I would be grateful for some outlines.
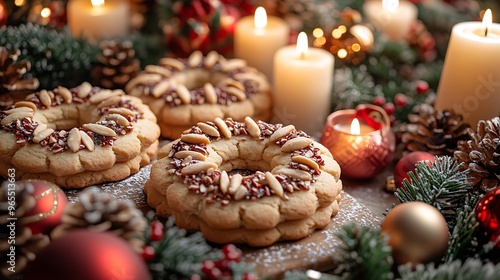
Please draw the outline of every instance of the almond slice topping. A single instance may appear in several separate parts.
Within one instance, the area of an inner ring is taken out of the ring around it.
[[[277,130],[270,136],[269,140],[270,142],[274,142],[278,140],[295,130],[295,127],[292,125],[288,125]]]
[[[105,136],[112,137],[116,137],[116,132],[110,128],[107,127],[99,124],[87,123],[82,126],[84,129],[89,130],[95,133]]]
[[[171,68],[176,70],[181,71],[184,69],[184,64],[180,61],[176,59],[172,58],[162,58],[161,60],[160,58],[159,64],[163,66],[171,67]]]
[[[59,86],[58,89],[58,94],[60,94],[63,98],[65,102],[66,103],[68,104],[72,102],[72,95],[70,91],[70,90],[65,87]]]
[[[67,142],[68,146],[72,152],[78,152],[80,148],[81,138],[81,136],[79,132],[79,129],[75,128],[72,128],[69,133]]]
[[[29,117],[33,117],[33,112],[16,112],[9,115],[8,114],[5,118],[4,117],[0,123],[2,125],[7,125],[17,120],[20,120]]]
[[[35,129],[33,132],[33,136],[34,134],[35,136],[41,132],[42,131],[46,129],[47,129],[47,125],[43,123],[40,123]]]
[[[49,107],[51,106],[52,102],[52,100],[47,90],[41,90],[39,94],[39,97],[40,101],[44,106]]]
[[[245,89],[244,84],[239,81],[234,80],[234,79],[229,78],[225,80],[225,84],[230,87],[234,87],[242,91],[246,90]]]
[[[208,103],[211,104],[216,104],[217,102],[217,95],[214,86],[210,83],[205,83],[203,87],[205,92],[205,97]]]
[[[241,90],[237,88],[233,87],[225,87],[223,90],[230,95],[236,96],[238,100],[245,100],[246,98],[246,93]]]
[[[245,122],[248,133],[254,138],[259,138],[261,133],[260,129],[258,125],[252,118],[247,116],[246,118],[245,116]]]
[[[225,122],[225,121],[220,118],[217,117],[214,121],[214,122],[219,129],[223,136],[228,139],[231,138],[232,134],[229,128]]]
[[[146,72],[155,74],[159,74],[165,77],[170,77],[171,73],[172,72],[168,69],[164,67],[156,65],[147,65],[145,68]]]
[[[121,101],[123,97],[121,96],[116,96],[109,98],[101,102],[97,105],[97,108],[101,109],[102,108],[107,107],[120,102]]]
[[[176,89],[176,91],[179,97],[184,104],[190,104],[191,100],[191,94],[187,87],[183,85],[178,85]]]
[[[220,189],[223,194],[226,194],[228,190],[230,184],[230,180],[228,175],[226,171],[222,171],[221,173],[220,182]]]
[[[119,114],[109,114],[106,119],[113,120],[118,124],[121,126],[129,126],[130,124],[130,122],[123,116]]]
[[[291,152],[293,151],[302,149],[308,146],[312,143],[312,139],[303,137],[297,137],[287,141],[281,148],[281,151],[285,153]]]
[[[240,187],[243,179],[242,175],[237,173],[233,175],[232,175],[228,191],[231,195],[234,195]]]
[[[77,97],[81,98],[85,98],[89,95],[92,90],[92,85],[86,81],[79,86],[77,94]]]
[[[206,134],[213,137],[220,137],[220,134],[218,130],[214,127],[205,123],[201,122],[200,122],[196,124],[198,125],[197,126]]]
[[[40,132],[36,135],[33,138],[33,142],[38,143],[50,136],[54,131],[54,129],[49,129],[51,128],[47,129],[46,129]]]
[[[245,67],[247,64],[245,60],[241,59],[230,59],[221,64],[222,67],[221,67],[224,72],[230,72],[236,70],[236,69]]]
[[[237,201],[239,201],[243,199],[246,195],[247,194],[247,190],[244,186],[240,186],[237,190],[234,195],[234,199]]]
[[[265,175],[266,180],[271,190],[273,190],[275,194],[282,198],[283,198],[283,196],[284,192],[282,187],[281,184],[271,172],[266,172]]]
[[[179,159],[183,159],[189,157],[190,157],[194,160],[204,161],[206,160],[206,156],[200,153],[193,151],[188,151],[184,150],[186,151],[180,151],[175,153],[174,156]]]
[[[34,112],[37,108],[36,106],[33,102],[29,101],[20,101],[15,103],[16,108],[25,107],[31,108]]]
[[[34,110],[32,108],[28,107],[15,107],[17,108],[13,108],[6,111],[4,112],[8,115],[15,113],[22,113],[20,112],[29,113],[33,113]]]
[[[319,166],[316,162],[309,158],[304,156],[298,155],[292,157],[292,161],[300,164],[304,164],[312,168],[317,171],[321,168]]]
[[[111,114],[119,114],[126,117],[133,116],[135,116],[135,113],[133,111],[126,108],[111,108],[107,111]]]
[[[219,54],[215,51],[212,51],[207,54],[207,55],[204,62],[205,67],[210,68],[215,65],[219,58]]]
[[[156,83],[160,81],[163,77],[162,75],[158,74],[142,74],[132,79],[126,86],[126,91],[129,92],[135,87],[138,85],[142,84],[151,83]]]
[[[181,136],[181,141],[182,141],[193,144],[209,144],[210,142],[209,138],[202,134],[197,134],[191,133],[189,134],[185,134]]]
[[[197,50],[190,55],[187,62],[190,67],[193,68],[197,67],[199,65],[203,58],[203,55],[201,51]]]
[[[160,82],[153,88],[152,94],[155,98],[159,98],[161,96],[171,87],[171,83],[170,80],[164,80]]]
[[[103,101],[113,97],[120,96],[124,95],[124,92],[120,90],[113,90],[115,91],[107,90],[101,90],[89,98],[89,102],[93,104],[97,104]]]
[[[93,141],[89,135],[84,131],[79,130],[81,131],[79,131],[81,138],[82,142],[86,148],[90,151],[94,151],[95,147],[95,145]]]
[[[311,180],[311,174],[307,172],[302,170],[298,170],[289,168],[285,168],[278,170],[277,173],[285,175],[290,177],[293,178],[305,181],[307,181]]]
[[[200,162],[184,167],[181,171],[181,173],[184,175],[190,175],[195,174],[206,171],[211,168],[216,169],[217,167],[218,166],[214,163],[210,162]]]

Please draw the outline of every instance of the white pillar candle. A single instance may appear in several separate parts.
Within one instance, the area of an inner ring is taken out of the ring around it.
[[[418,11],[417,7],[414,4],[407,1],[391,0],[369,0],[364,3],[363,8],[368,21],[373,24],[376,28],[380,29],[383,34],[390,39],[396,41],[401,40],[405,40],[410,30],[412,23],[417,19]]]
[[[491,18],[485,15],[482,22],[465,22],[457,24],[453,27],[437,92],[436,109],[452,109],[457,113],[463,115],[464,121],[469,123],[475,130],[478,120],[486,120],[500,115],[500,24],[491,23]]]
[[[274,58],[274,86],[273,95],[274,107],[273,111],[274,115],[274,122],[278,122],[286,124],[293,124],[296,128],[304,131],[313,136],[319,136],[330,111],[331,101],[331,92],[333,79],[334,63],[334,57],[330,52],[317,48],[308,48],[307,34],[300,32],[296,45],[287,46],[278,50]]]
[[[71,0],[68,4],[68,25],[72,34],[76,37],[84,37],[91,41],[97,41],[104,38],[107,38],[123,36],[127,34],[129,30],[129,22],[130,14],[128,1],[114,0],[86,0]]]
[[[257,8],[254,16],[247,16],[238,21],[235,27],[234,38],[234,51],[235,57],[246,60],[248,64],[266,75],[266,76],[272,82],[273,66],[273,58],[276,51],[280,48],[289,44],[289,37],[290,29],[286,22],[279,18],[270,16],[268,17],[264,8]]]

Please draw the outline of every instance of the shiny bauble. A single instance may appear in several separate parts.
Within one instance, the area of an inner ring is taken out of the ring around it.
[[[417,152],[412,152],[406,155],[399,160],[395,167],[394,174],[394,178],[397,189],[403,187],[403,179],[411,180],[407,172],[414,172],[417,162],[424,161],[430,166],[435,160],[435,156],[427,152],[419,151],[415,151]]]
[[[25,181],[19,181],[22,182],[33,184],[34,190],[33,195],[36,201],[34,207],[29,211],[26,214],[23,218],[22,225],[30,228],[33,234],[42,233],[49,234],[51,230],[60,224],[62,215],[65,207],[68,203],[67,197],[61,189],[53,183],[42,180],[29,180]]]
[[[101,233],[84,230],[76,230],[54,240],[38,254],[36,259],[28,268],[25,280],[91,280],[128,279],[139,279],[143,280],[151,279],[146,263],[143,260],[124,240],[110,233]]]
[[[420,263],[425,264],[434,261],[439,261],[447,250],[449,238],[449,231],[446,221],[441,213],[434,207],[428,204],[421,202],[408,202],[399,205],[392,209],[388,214],[382,224],[381,231],[389,237],[388,243],[392,248],[392,256],[396,265],[408,263],[415,265]]]
[[[475,211],[476,219],[479,223],[478,230],[484,234],[491,242],[496,242],[500,236],[500,224],[499,226],[500,218],[500,187],[497,187],[484,195],[481,199],[476,207]],[[500,250],[500,242],[498,242],[496,247]]]
[[[6,25],[8,17],[7,8],[4,1],[2,0],[0,0],[0,27]]]

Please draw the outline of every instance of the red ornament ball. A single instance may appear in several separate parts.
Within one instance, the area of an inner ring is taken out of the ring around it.
[[[385,97],[381,96],[377,96],[372,99],[372,104],[382,107],[386,102]]]
[[[476,218],[479,223],[479,229],[485,232],[487,237],[491,240],[489,241],[496,242],[500,236],[500,186],[488,192],[488,193],[481,198],[475,210]],[[500,242],[497,243],[497,248],[500,249]]]
[[[399,107],[406,107],[408,104],[408,97],[402,93],[399,93],[395,95],[394,100],[395,105]]]
[[[416,163],[422,161],[426,161],[429,166],[435,161],[435,156],[427,152],[419,151],[415,151],[417,152],[412,152],[405,156],[399,160],[395,167],[394,174],[395,183],[397,188],[403,187],[403,181],[406,177],[406,179],[410,180],[408,173],[410,171],[414,172]]]
[[[64,209],[68,203],[67,197],[61,189],[56,185],[50,182],[42,180],[29,180],[25,181],[19,181],[32,184],[34,188],[34,192],[33,195],[36,201],[36,203],[32,209],[23,217],[23,225],[31,229],[32,233],[35,234],[40,233],[49,234],[51,230],[61,223],[61,219]]]
[[[383,105],[383,108],[385,111],[389,116],[394,114],[395,110],[395,105],[392,103],[387,103]]]
[[[104,232],[93,232],[85,230],[76,230],[54,240],[38,254],[36,259],[28,268],[25,280],[88,280],[131,279],[151,279],[148,269],[145,262],[141,258],[124,240],[110,233]]]
[[[424,94],[428,92],[430,88],[428,83],[426,81],[420,80],[418,82],[417,80],[416,88],[417,94]]]

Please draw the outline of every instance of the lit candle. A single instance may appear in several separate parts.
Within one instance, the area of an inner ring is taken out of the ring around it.
[[[486,120],[500,115],[500,24],[492,23],[491,13],[488,9],[483,18],[483,22],[465,22],[457,24],[453,27],[438,88],[435,107],[439,110],[450,109],[463,116],[465,121],[475,128],[479,120]]]
[[[247,16],[238,21],[235,28],[234,39],[234,49],[235,57],[246,60],[248,64],[266,75],[266,76],[272,82],[273,66],[273,58],[276,51],[289,43],[289,35],[290,31],[288,26],[285,21],[277,17],[267,16],[266,11],[263,7],[258,7],[255,12],[255,16]]]
[[[83,0],[71,0],[68,4],[68,25],[72,34],[76,37],[84,37],[91,41],[97,41],[104,38],[109,38],[123,36],[127,34],[129,29],[129,8],[128,1],[114,0]]]
[[[410,30],[412,23],[417,19],[418,11],[417,7],[413,4],[407,1],[391,0],[384,0],[380,1],[376,0],[371,0],[364,3],[363,8],[369,22],[371,22],[376,28],[380,29],[383,34],[392,40],[405,40]]]
[[[395,136],[391,129],[389,118],[382,108],[374,105],[362,105],[368,110],[380,114],[382,122],[379,129],[374,129],[363,120],[355,117],[357,111],[353,109],[347,110],[340,110],[333,113],[328,117],[320,142],[329,149],[335,160],[340,164],[342,176],[357,179],[363,179],[370,178],[375,176],[392,161],[395,147]]]
[[[274,58],[274,84],[273,95],[274,107],[273,111],[274,115],[274,121],[286,124],[294,124],[296,128],[300,129],[313,136],[319,136],[325,120],[330,110],[331,103],[330,99],[333,79],[334,63],[334,57],[330,52],[317,48],[309,48],[306,34],[302,32],[298,35],[297,44],[284,47],[278,50]]]

